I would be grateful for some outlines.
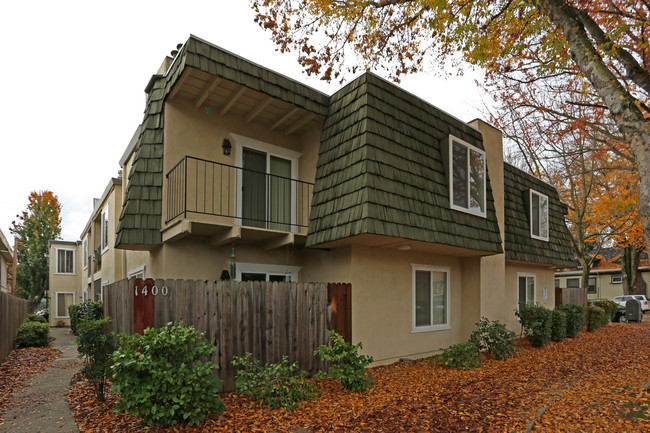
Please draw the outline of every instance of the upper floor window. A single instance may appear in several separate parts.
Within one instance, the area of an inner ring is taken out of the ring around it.
[[[100,232],[101,238],[101,249],[103,253],[108,247],[108,237],[109,239],[108,232],[109,232],[108,227],[108,206],[105,206],[101,213],[100,228],[101,234]]]
[[[611,284],[622,284],[623,279],[621,275],[612,275],[611,278]]]
[[[75,272],[74,262],[75,250],[71,249],[62,249],[56,248],[56,274],[74,274]]]
[[[486,156],[485,152],[455,137],[450,136],[450,186],[451,208],[482,216],[486,216]]]
[[[530,215],[531,237],[537,239],[547,241],[549,240],[549,229],[548,206],[548,197],[545,195],[530,189]]]

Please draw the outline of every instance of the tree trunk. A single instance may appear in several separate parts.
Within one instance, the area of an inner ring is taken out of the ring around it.
[[[640,187],[638,205],[643,224],[644,234],[646,245],[650,245],[650,120],[645,119],[635,102],[635,98],[625,89],[610,70],[593,45],[578,17],[578,11],[562,0],[539,0],[532,3],[557,27],[562,30],[570,48],[571,57],[596,90],[609,110],[619,130],[624,136],[631,148],[635,158],[640,178]]]
[[[622,257],[622,264],[621,268],[622,274],[624,295],[636,294],[638,272],[641,250],[634,246],[621,247]]]

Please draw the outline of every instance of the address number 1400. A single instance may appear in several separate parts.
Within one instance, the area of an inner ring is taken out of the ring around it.
[[[140,292],[137,286],[135,288],[135,294],[136,298],[140,294],[143,296],[148,296],[150,293],[152,296],[156,296],[160,293],[163,296],[167,296],[169,291],[167,286],[162,286],[159,291],[159,288],[155,285],[150,288],[148,286],[144,286]]]

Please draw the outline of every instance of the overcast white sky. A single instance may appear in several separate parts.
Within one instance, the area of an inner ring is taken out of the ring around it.
[[[52,190],[62,204],[62,239],[77,241],[92,211],[92,199],[101,195],[110,178],[118,174],[120,158],[142,117],[145,99],[144,89],[149,79],[169,52],[193,34],[232,52],[330,94],[341,87],[303,74],[293,55],[277,53],[269,35],[254,23],[254,15],[247,0],[176,1],[162,0],[114,0],[110,2],[37,0],[33,1],[3,1],[0,7],[0,39],[2,43],[0,69],[0,229],[12,243],[9,228],[16,215],[26,208],[30,191]],[[406,79],[400,86],[464,121],[481,117],[482,102],[472,77],[481,77],[476,73],[444,80],[427,73]]]

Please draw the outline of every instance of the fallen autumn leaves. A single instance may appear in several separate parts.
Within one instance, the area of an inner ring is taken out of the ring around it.
[[[333,380],[317,380],[323,395],[291,411],[262,409],[249,399],[233,393],[220,395],[227,408],[224,413],[207,418],[201,426],[177,426],[173,429],[138,427],[138,419],[123,414],[113,414],[112,407],[115,396],[109,394],[106,403],[95,402],[92,387],[84,381],[72,385],[68,398],[81,432],[105,432],[109,431],[154,432],[179,431],[187,432],[386,431],[487,432],[524,431],[539,414],[533,432],[568,431],[648,431],[650,427],[650,392],[643,388],[650,380],[650,326],[638,324],[611,324],[593,333],[581,332],[578,337],[537,349],[523,343],[523,350],[507,361],[486,360],[482,367],[465,372],[431,365],[430,359],[373,368],[374,390],[360,394],[348,392]]]
[[[62,355],[58,350],[48,347],[34,348],[14,349],[0,365],[0,426],[3,421],[2,415],[12,401],[13,394],[24,385],[29,378],[51,365],[52,360]]]

